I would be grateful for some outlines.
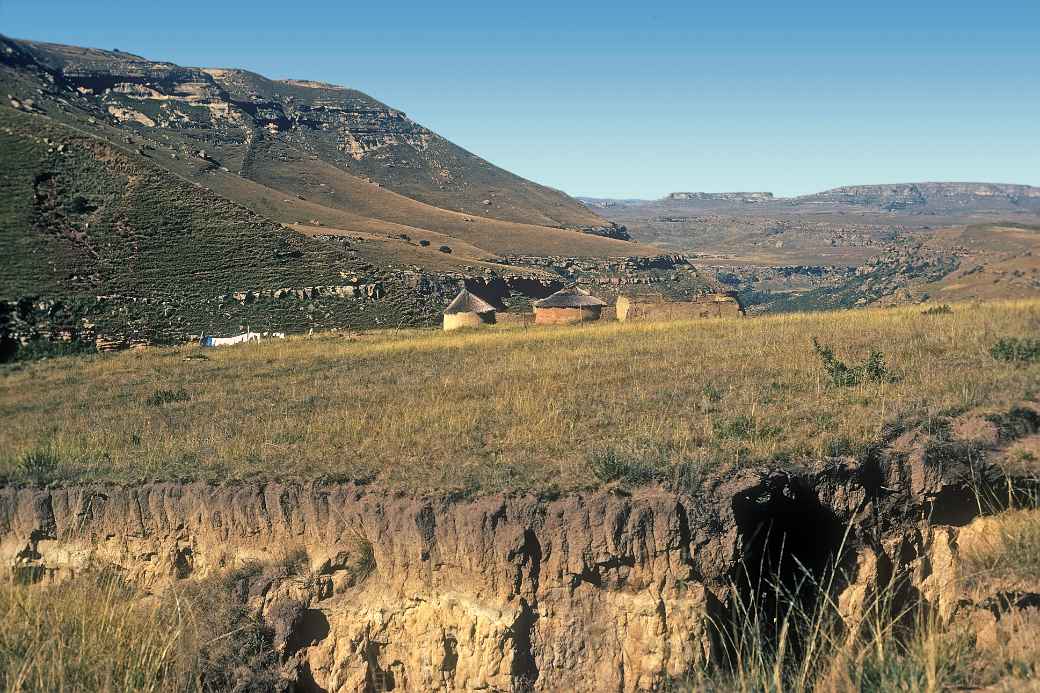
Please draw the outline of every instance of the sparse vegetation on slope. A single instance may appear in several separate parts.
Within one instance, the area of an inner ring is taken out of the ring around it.
[[[0,636],[0,689],[6,693],[55,692],[176,691],[202,693],[279,690],[281,657],[275,649],[278,626],[285,630],[295,604],[288,602],[267,623],[247,604],[250,586],[295,577],[299,568],[288,556],[285,560],[249,563],[207,578],[173,586],[155,595],[127,582],[114,572],[90,570],[56,585],[35,585],[0,579],[0,614],[6,621]]]
[[[207,186],[273,220],[293,224],[315,219],[335,226],[391,234],[398,223],[415,231],[484,238],[507,252],[538,252],[540,241],[551,247],[568,240],[589,255],[626,254],[626,244],[600,235],[627,238],[625,233],[563,193],[518,177],[462,149],[408,119],[405,114],[353,89],[305,81],[275,81],[242,70],[184,68],[118,52],[0,38],[0,84],[22,110],[30,111],[38,121],[59,121],[119,145],[129,144],[151,157],[156,165]],[[509,245],[509,234],[517,233],[517,246]],[[10,110],[6,99],[0,109]]]
[[[1040,302],[961,305],[951,314],[925,316],[916,308],[658,323],[605,323],[554,329],[496,328],[488,331],[453,333],[407,331],[294,339],[208,351],[201,361],[197,346],[65,359],[8,367],[0,381],[0,416],[5,422],[0,473],[12,480],[24,480],[20,460],[32,450],[48,449],[59,465],[52,480],[232,479],[270,477],[371,479],[413,490],[578,489],[628,477],[674,479],[677,470],[862,454],[879,440],[887,424],[936,426],[966,412],[1001,412],[1039,396],[1040,364],[996,362],[988,352],[998,337],[1031,334],[1040,318]],[[836,387],[811,346],[813,336],[856,363],[883,346],[887,377]],[[191,399],[150,406],[148,399],[160,391],[183,392]]]
[[[188,334],[237,332],[250,323],[258,329],[304,331],[314,326],[419,324],[429,319],[431,305],[424,308],[414,297],[392,295],[377,304],[317,296],[304,304],[290,299],[259,304],[231,299],[235,292],[379,282],[386,274],[359,259],[348,245],[309,238],[154,166],[147,158],[59,126],[44,125],[23,114],[0,109],[0,240],[7,251],[0,289],[0,337],[6,337],[11,323],[44,319],[53,338],[61,331],[75,338],[83,334],[163,343],[182,341]],[[44,313],[38,316],[40,300],[45,302]]]

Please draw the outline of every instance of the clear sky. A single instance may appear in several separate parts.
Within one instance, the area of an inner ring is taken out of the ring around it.
[[[812,2],[757,2],[593,3],[483,0],[479,2],[281,2],[50,0],[0,0],[0,32],[15,37],[123,50],[184,65],[242,67],[271,77],[316,79],[355,87],[397,108],[456,143],[516,173],[580,196],[657,197],[675,190],[762,190],[795,195],[847,184],[933,180],[967,180],[1040,184],[1040,0]]]

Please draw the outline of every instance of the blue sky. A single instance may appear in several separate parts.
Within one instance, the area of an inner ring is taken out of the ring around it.
[[[112,2],[105,0],[0,0],[0,32],[11,36],[124,50],[185,65],[243,67],[269,76],[317,79],[361,89],[468,149],[511,171],[576,195],[654,198],[675,190],[766,190],[781,194],[801,194],[846,184],[927,180],[970,180],[1040,184],[1040,0],[836,3],[808,2],[673,3],[463,2],[458,3],[288,2]]]

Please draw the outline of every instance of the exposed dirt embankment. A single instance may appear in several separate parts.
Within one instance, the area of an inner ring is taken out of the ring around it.
[[[711,623],[725,620],[744,557],[751,573],[764,568],[787,580],[796,578],[793,558],[817,574],[838,556],[849,577],[839,588],[842,607],[853,621],[874,588],[894,573],[905,574],[908,587],[942,610],[952,609],[956,594],[944,588],[952,579],[957,529],[977,512],[974,492],[980,477],[994,468],[971,467],[968,458],[907,434],[864,463],[835,459],[812,468],[750,469],[707,481],[692,493],[653,488],[625,492],[619,489],[548,499],[531,496],[498,496],[467,500],[413,498],[355,485],[271,483],[231,487],[161,484],[132,488],[105,486],[52,490],[0,488],[0,559],[26,579],[45,580],[90,567],[113,567],[147,589],[214,573],[250,560],[269,560],[296,550],[306,552],[309,574],[242,586],[265,617],[284,612],[286,600],[298,606],[277,639],[290,674],[304,690],[353,691],[376,690],[649,690],[722,653]]]

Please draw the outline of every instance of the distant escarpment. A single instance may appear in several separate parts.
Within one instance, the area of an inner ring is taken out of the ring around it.
[[[773,199],[773,194],[769,192],[726,192],[718,193],[696,192],[673,192],[667,196],[667,200],[687,200],[710,201],[721,201],[751,203],[764,201]]]
[[[1023,208],[1040,210],[1040,188],[1024,185],[981,183],[926,182],[905,184],[847,186],[793,199],[794,204],[839,204],[880,208],[889,211],[909,210],[920,208],[950,212],[974,209],[1005,209]]]

